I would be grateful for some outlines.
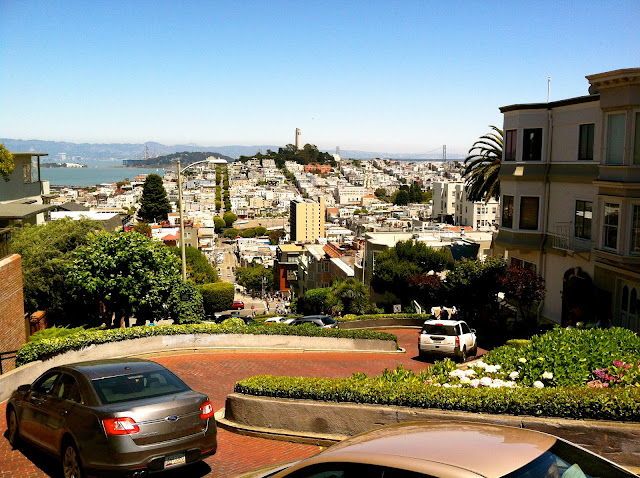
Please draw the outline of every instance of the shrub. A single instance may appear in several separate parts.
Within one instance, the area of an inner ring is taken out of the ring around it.
[[[247,326],[242,322],[232,321],[222,324],[209,324],[211,323],[156,326],[144,326],[104,330],[97,329],[84,331],[58,338],[42,339],[24,344],[18,351],[16,355],[16,365],[19,366],[37,360],[44,360],[58,354],[73,350],[79,350],[87,346],[153,336],[193,334],[240,334],[305,336],[381,340],[397,341],[397,337],[392,334],[362,330],[323,329],[318,327],[309,328],[293,327],[282,324]]]
[[[597,378],[593,371],[609,367],[616,360],[631,364],[640,362],[640,337],[630,330],[621,328],[599,329],[573,329],[555,328],[544,334],[532,337],[530,342],[518,348],[507,346],[498,347],[483,357],[484,361],[489,364],[499,364],[506,371],[517,371],[523,384],[530,387],[545,371],[553,374],[554,386],[575,386],[584,385]]]
[[[168,312],[169,318],[173,319],[175,324],[197,323],[201,321],[205,315],[202,295],[196,286],[192,282],[181,282],[172,292],[168,301]]]
[[[235,292],[233,284],[222,282],[216,282],[203,285],[201,291],[203,299],[204,310],[207,315],[213,315],[214,313],[230,309],[233,302]]]
[[[364,374],[355,374],[350,378],[330,379],[298,377],[278,377],[266,375],[254,376],[236,383],[234,392],[280,398],[303,399],[426,408],[484,413],[540,416],[582,419],[593,419],[627,421],[640,421],[640,388],[630,388],[613,390],[605,388],[596,389],[585,387],[545,388],[541,389],[531,388],[498,389],[490,388],[449,388],[424,385],[421,374],[400,370],[386,371],[379,377],[369,378]]]

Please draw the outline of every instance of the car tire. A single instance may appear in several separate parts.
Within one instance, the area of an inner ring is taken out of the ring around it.
[[[68,441],[63,444],[62,450],[61,465],[63,478],[84,478],[81,461],[77,448],[73,442]]]
[[[463,346],[459,356],[460,362],[461,363],[462,363],[466,362],[467,358],[467,355],[466,346]]]
[[[424,360],[425,360],[430,356],[424,351],[419,349],[418,352],[419,359]]]
[[[17,415],[13,407],[10,407],[7,414],[8,439],[12,448],[16,450],[20,444],[19,425]]]

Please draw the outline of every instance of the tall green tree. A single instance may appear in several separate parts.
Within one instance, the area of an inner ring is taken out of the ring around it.
[[[216,232],[219,233],[225,226],[226,228],[226,224],[223,218],[219,216],[215,216],[214,219],[214,227]]]
[[[229,211],[224,213],[223,218],[227,227],[231,227],[233,224],[238,218],[236,214],[232,212]]]
[[[194,247],[186,246],[185,249],[186,267],[187,273],[187,280],[195,284],[203,284],[218,281],[218,276],[216,270],[200,250]],[[171,247],[170,250],[176,257],[181,257],[181,251],[179,247]]]
[[[173,211],[163,184],[162,179],[159,175],[151,174],[145,180],[142,195],[140,201],[141,205],[138,211],[138,217],[141,221],[153,223],[168,219],[168,213]]]
[[[236,282],[249,290],[252,290],[257,292],[261,291],[264,283],[265,290],[273,290],[274,279],[273,270],[258,264],[247,267],[238,267],[236,270]]]
[[[9,178],[13,171],[15,166],[14,163],[14,159],[12,153],[5,147],[3,143],[0,143],[0,172],[5,182],[9,181]]]
[[[82,314],[71,305],[73,300],[65,286],[65,270],[73,261],[72,253],[78,247],[88,243],[88,233],[103,230],[103,223],[84,218],[76,221],[66,218],[48,222],[37,226],[28,225],[13,229],[10,245],[11,252],[22,255],[23,285],[25,310],[30,313],[39,310],[47,310],[49,322],[56,325],[82,325],[83,322],[76,322]],[[96,307],[89,312],[97,313],[99,308]]]
[[[394,295],[401,300],[402,304],[408,305],[412,301],[420,298],[413,296],[414,291],[410,286],[409,278],[413,276],[427,275],[430,271],[441,272],[448,267],[450,259],[446,252],[429,247],[423,243],[410,240],[406,241],[399,241],[396,246],[380,253],[376,257],[376,262],[371,281],[371,285],[376,292],[382,295],[388,292]]]
[[[410,201],[409,192],[404,189],[400,189],[393,193],[392,198],[392,202],[394,205],[398,205],[403,206],[408,205]]]
[[[89,236],[87,244],[77,248],[73,254],[73,261],[67,270],[67,284],[76,298],[83,303],[97,306],[101,301],[105,306],[108,314],[115,313],[117,318],[122,318],[126,320],[135,314],[137,318],[152,318],[155,313],[160,314],[171,292],[181,281],[181,271],[179,259],[161,243],[134,232],[100,232]]]
[[[484,312],[497,313],[497,294],[502,291],[501,279],[506,269],[506,264],[504,260],[490,256],[483,261],[478,259],[474,260],[465,259],[455,262],[452,268],[447,272],[446,285],[449,297],[448,301],[449,305],[455,305],[463,313],[466,320],[472,320],[478,317]]]
[[[336,300],[335,310],[343,314],[353,314],[360,315],[366,313],[370,306],[370,297],[363,283],[352,278],[348,278],[343,281],[337,282],[331,289],[331,294]]]
[[[496,126],[490,125],[493,132],[482,136],[473,145],[469,152],[467,157],[464,162],[464,168],[462,174],[466,181],[465,187],[468,199],[472,201],[488,201],[492,198],[499,199],[500,195],[500,183],[498,175],[502,160],[503,154],[503,131]]]

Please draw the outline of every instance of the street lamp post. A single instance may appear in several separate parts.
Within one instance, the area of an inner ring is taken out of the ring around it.
[[[186,251],[185,247],[183,205],[182,188],[181,171],[181,166],[180,159],[177,160],[178,182],[178,200],[179,214],[180,236],[181,260],[182,277],[182,281],[186,283]]]

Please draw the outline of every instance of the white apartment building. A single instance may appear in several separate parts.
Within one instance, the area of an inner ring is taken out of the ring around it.
[[[495,242],[496,252],[510,261],[535,269],[546,281],[546,297],[540,312],[541,317],[562,324],[600,320],[640,332],[640,155],[640,67],[586,76],[590,84],[589,95],[547,103],[519,104],[503,107],[505,144],[500,174],[501,188],[501,210],[500,229]]]

